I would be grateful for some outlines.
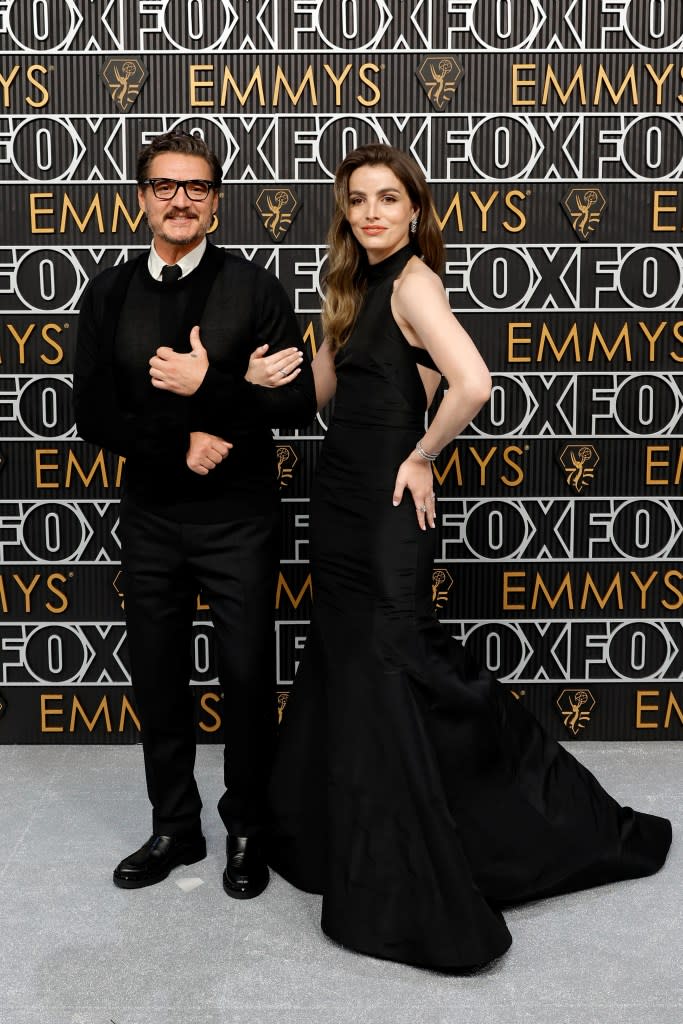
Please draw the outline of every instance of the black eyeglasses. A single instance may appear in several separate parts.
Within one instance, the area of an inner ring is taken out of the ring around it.
[[[174,198],[179,188],[183,188],[188,199],[192,201],[201,201],[206,199],[210,191],[215,187],[213,182],[199,179],[185,180],[177,180],[165,178],[148,178],[139,183],[144,186],[150,185],[156,198],[162,200],[170,200]]]

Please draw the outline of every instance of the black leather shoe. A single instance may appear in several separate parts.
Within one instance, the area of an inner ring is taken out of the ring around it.
[[[257,838],[252,837],[228,836],[226,843],[227,861],[226,868],[223,874],[223,887],[226,893],[232,897],[240,899],[254,898],[264,891],[269,881],[269,871]]]
[[[145,887],[159,882],[166,878],[172,869],[182,864],[187,865],[200,861],[206,857],[206,842],[201,832],[183,836],[172,836],[154,835],[138,850],[120,862],[113,872],[113,881],[116,886],[127,889]]]

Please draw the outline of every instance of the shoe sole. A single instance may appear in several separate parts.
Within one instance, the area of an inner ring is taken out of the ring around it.
[[[263,893],[268,885],[270,878],[268,877],[262,886],[258,888],[251,887],[243,889],[235,887],[228,881],[224,871],[222,879],[223,887],[226,894],[235,899],[249,899],[254,898]]]
[[[173,869],[179,866],[186,865],[188,866],[201,861],[207,857],[206,850],[198,856],[188,857],[179,860],[174,863],[162,874],[146,879],[129,879],[118,877],[114,871],[113,880],[115,886],[122,889],[135,889],[147,887],[158,883],[166,879]]]

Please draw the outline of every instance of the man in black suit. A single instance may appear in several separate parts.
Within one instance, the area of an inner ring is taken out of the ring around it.
[[[77,429],[81,437],[126,457],[126,484],[121,506],[121,538],[128,644],[132,683],[141,724],[147,786],[153,812],[151,839],[115,867],[115,885],[134,889],[163,880],[176,865],[194,863],[207,855],[200,821],[201,801],[194,777],[195,721],[190,687],[192,621],[198,588],[209,603],[214,624],[219,677],[224,694],[225,786],[218,810],[228,832],[224,889],[232,896],[249,899],[267,886],[268,870],[260,843],[276,727],[273,610],[279,548],[279,503],[272,426],[310,422],[316,411],[311,369],[301,352],[300,332],[290,304],[278,280],[269,273],[206,242],[218,205],[222,168],[202,139],[179,131],[158,136],[138,157],[138,198],[153,237],[149,252],[99,274],[87,288],[80,312],[74,388]],[[265,345],[289,388],[252,386],[245,378],[252,349]]]

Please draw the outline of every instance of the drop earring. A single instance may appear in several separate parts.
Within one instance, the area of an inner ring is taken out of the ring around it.
[[[410,223],[410,230],[411,234],[415,234],[417,230],[418,220],[418,213],[413,218]]]

